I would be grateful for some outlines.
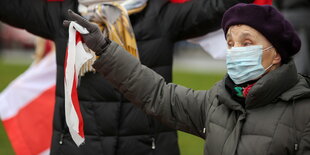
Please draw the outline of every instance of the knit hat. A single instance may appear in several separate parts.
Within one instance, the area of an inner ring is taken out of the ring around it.
[[[225,33],[226,34],[230,26],[242,24],[247,25],[255,29],[264,35],[275,48],[281,56],[283,64],[287,62],[290,58],[299,51],[301,46],[301,42],[299,38],[291,24],[285,19],[277,9],[270,5],[260,5],[239,3],[227,10],[224,15],[222,21],[222,27]]]

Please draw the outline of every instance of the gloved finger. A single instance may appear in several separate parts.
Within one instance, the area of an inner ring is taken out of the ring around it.
[[[69,8],[68,13],[68,14],[70,18],[70,20],[75,21],[82,26],[89,30],[93,29],[92,26],[93,25],[86,20],[86,19],[75,13],[71,10]]]
[[[71,22],[72,21],[65,20],[64,19],[63,24],[65,27],[69,27],[69,26]]]

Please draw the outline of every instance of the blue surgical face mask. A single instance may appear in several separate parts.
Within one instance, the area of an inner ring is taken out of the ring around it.
[[[263,50],[263,46],[259,45],[254,45],[256,46],[236,47],[231,47],[233,48],[227,50],[226,61],[227,68],[228,74],[235,84],[240,84],[253,80],[257,79],[263,75],[273,64],[272,64],[265,69],[262,65],[262,55],[263,51],[265,51],[271,48],[272,48],[272,46],[268,47]]]

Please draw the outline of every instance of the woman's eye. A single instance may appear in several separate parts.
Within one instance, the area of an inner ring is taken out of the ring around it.
[[[250,42],[246,42],[242,45],[245,46],[250,46],[252,44]]]

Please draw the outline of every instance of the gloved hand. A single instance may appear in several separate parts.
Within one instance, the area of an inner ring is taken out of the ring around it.
[[[88,30],[90,32],[87,34],[81,34],[88,48],[89,48],[93,51],[94,51],[97,56],[101,55],[107,48],[110,44],[111,42],[108,38],[104,37],[99,28],[96,24],[93,24],[87,21],[86,19],[75,13],[71,10],[69,8],[68,13],[68,20],[64,20],[63,23],[64,26],[69,27],[71,21],[74,21],[80,25]]]

